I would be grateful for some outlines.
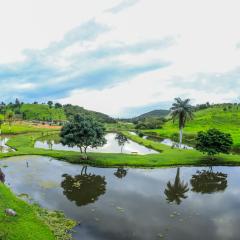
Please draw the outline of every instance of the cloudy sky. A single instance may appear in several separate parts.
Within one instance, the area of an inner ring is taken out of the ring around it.
[[[133,116],[152,109],[169,108],[174,97],[190,98],[193,104],[209,101],[210,103],[239,101],[240,89],[240,4],[239,0],[103,0],[99,1],[93,0],[0,0],[0,67],[1,101],[12,101],[17,97],[26,102],[54,100],[63,103],[77,104],[88,109],[104,112],[112,116]]]

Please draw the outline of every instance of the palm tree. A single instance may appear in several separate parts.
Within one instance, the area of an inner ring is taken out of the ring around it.
[[[183,100],[180,98],[175,98],[175,102],[172,105],[171,109],[171,113],[170,113],[174,122],[175,122],[176,119],[178,119],[179,125],[179,131],[180,129],[179,138],[179,147],[181,148],[183,132],[183,128],[184,128],[186,123],[188,119],[192,120],[194,116],[193,113],[193,107],[189,104],[190,100],[191,99],[187,99]]]
[[[188,184],[189,183],[184,183],[184,182],[180,180],[180,168],[177,168],[177,172],[174,183],[173,184],[169,181],[167,184],[167,186],[164,192],[167,198],[165,199],[169,202],[175,202],[179,205],[181,203],[182,199],[186,199],[188,197],[184,194],[189,191]]]

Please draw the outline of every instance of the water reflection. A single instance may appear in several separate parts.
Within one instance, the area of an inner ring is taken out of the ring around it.
[[[61,184],[61,186],[64,190],[63,193],[70,201],[74,201],[75,202],[77,206],[81,206],[86,205],[90,203],[93,203],[98,200],[99,196],[105,194],[106,190],[106,184],[105,177],[103,176],[87,173],[87,166],[84,166],[81,171],[80,175],[73,176],[66,174],[63,175],[64,179]]]
[[[127,138],[120,134],[121,135],[114,133],[107,133],[105,137],[107,141],[107,142],[104,146],[96,148],[89,148],[88,151],[91,152],[117,153],[138,154],[157,154],[158,152],[132,141],[127,139]],[[35,146],[37,148],[43,148],[52,150],[66,150],[75,151],[79,152],[80,151],[79,147],[75,146],[65,146],[61,143],[60,138],[58,135],[50,135],[42,138],[36,141]]]
[[[114,175],[118,178],[122,179],[123,178],[127,175],[127,170],[123,168],[118,168],[116,172],[114,172]]]
[[[152,240],[163,239],[184,240],[188,239],[239,240],[240,202],[240,167],[217,166],[212,170],[207,167],[187,167],[154,169],[118,168],[107,168],[83,167],[77,164],[72,164],[47,157],[35,156],[23,156],[19,157],[13,157],[3,160],[0,166],[5,175],[5,181],[17,195],[22,194],[27,195],[42,206],[51,210],[61,210],[69,217],[81,223],[75,230],[73,238],[77,240]],[[216,185],[209,194],[200,194],[197,192],[207,192],[202,190],[195,191],[196,187],[190,182],[195,179],[203,185]],[[203,178],[207,171],[211,177]],[[212,179],[219,179],[220,175],[220,181],[213,181]],[[225,188],[224,193],[218,191]],[[206,183],[201,183],[202,177]],[[29,168],[25,167],[28,162]]]
[[[120,147],[121,147],[121,153],[123,153],[123,148],[126,143],[128,143],[128,141],[127,137],[126,137],[122,134],[121,133],[117,133],[115,137],[115,139]]]
[[[192,187],[192,189],[191,190],[195,192],[204,194],[207,193],[212,193],[216,192],[223,191],[227,188],[227,174],[225,174],[221,172],[216,172],[216,173],[211,169],[209,170],[207,170],[197,171],[196,174],[192,175],[192,179],[190,180]]]
[[[8,137],[0,135],[0,152],[4,153],[13,151],[13,149],[12,149],[8,146],[6,144],[9,139]]]
[[[174,202],[179,205],[182,201],[182,199],[186,199],[187,197],[185,194],[189,191],[188,184],[189,183],[184,183],[184,181],[181,181],[180,176],[180,168],[177,168],[177,171],[176,176],[173,184],[172,182],[171,184],[170,180],[167,184],[167,186],[164,192],[166,196],[166,199],[169,203]]]
[[[5,181],[5,175],[0,167],[0,182],[4,183]]]

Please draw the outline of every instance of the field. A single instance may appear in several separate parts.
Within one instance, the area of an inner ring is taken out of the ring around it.
[[[196,134],[200,131],[204,131],[211,128],[216,128],[226,133],[230,133],[233,139],[234,145],[236,147],[240,147],[240,108],[234,107],[225,111],[224,112],[223,107],[214,107],[206,109],[195,112],[194,120],[187,122],[186,126],[184,129],[184,134],[185,134],[184,138],[185,142],[191,141]],[[178,127],[177,123],[173,123],[172,121],[168,121],[163,127],[162,129],[148,130],[144,131],[147,133],[157,133],[159,136],[173,138],[178,136]]]
[[[66,116],[64,112],[63,108],[53,108],[55,107],[50,108],[48,105],[40,104],[24,104],[20,107],[20,111],[23,115],[24,119],[29,120],[33,120],[50,121],[62,121],[66,120]]]

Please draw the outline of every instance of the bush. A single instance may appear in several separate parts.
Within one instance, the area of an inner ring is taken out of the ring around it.
[[[216,129],[210,129],[206,132],[199,132],[196,139],[196,149],[202,152],[207,154],[209,156],[214,156],[215,154],[222,153],[228,154],[230,152],[232,144],[233,144],[232,138],[230,134],[224,133]]]

